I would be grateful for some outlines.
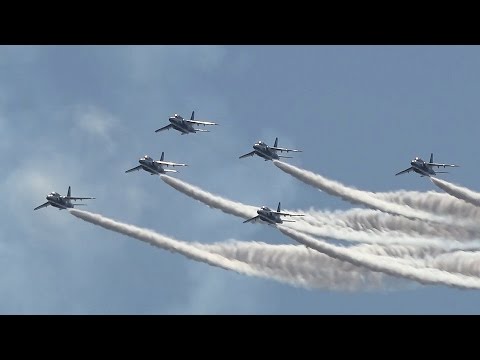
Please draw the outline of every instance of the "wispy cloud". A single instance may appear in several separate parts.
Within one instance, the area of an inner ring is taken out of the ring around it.
[[[107,146],[108,151],[112,152],[114,149],[114,143],[111,136],[112,131],[119,125],[119,121],[111,114],[106,111],[92,105],[74,106],[73,113],[75,127],[73,131],[76,132],[79,130],[85,132],[92,139],[96,138],[97,140],[104,141]]]

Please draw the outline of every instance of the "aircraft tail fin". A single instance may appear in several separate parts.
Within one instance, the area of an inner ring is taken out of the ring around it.
[[[162,152],[160,159],[160,161],[163,161],[164,159],[164,152]]]
[[[194,112],[193,110],[191,116],[190,120],[194,120]]]
[[[281,207],[281,202],[278,203],[277,212],[280,212],[281,210],[280,211]]]
[[[433,163],[433,153],[431,153],[430,159],[430,163]]]
[[[274,143],[274,147],[277,147],[278,145],[278,138],[277,136]]]
[[[71,197],[71,186],[69,186],[68,189],[67,193],[67,197]]]

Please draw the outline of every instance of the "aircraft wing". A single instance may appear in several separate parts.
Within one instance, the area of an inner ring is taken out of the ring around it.
[[[302,150],[291,149],[276,147],[268,147],[271,149],[277,151],[284,152],[282,151],[289,152],[302,152]]]
[[[96,199],[93,197],[65,197],[66,199],[75,200],[93,199]]]
[[[49,202],[45,202],[45,203],[41,205],[36,207],[36,208],[33,209],[36,210],[37,210],[41,208],[49,206]]]
[[[188,120],[184,119],[184,121],[192,124],[205,125],[203,126],[208,125],[218,125],[217,123],[213,122],[204,121],[192,120]]]
[[[407,173],[414,170],[413,169],[412,167],[408,167],[410,168],[401,171],[394,175],[396,176],[404,173]]]
[[[189,166],[186,164],[171,162],[164,161],[158,160],[157,160],[154,162],[161,165],[170,166]]]
[[[244,158],[249,156],[253,156],[255,153],[255,151],[251,151],[253,152],[250,152],[239,157],[239,159]]]
[[[139,170],[143,167],[140,165],[138,166],[137,166],[131,169],[124,171],[127,173],[138,170]]]
[[[170,125],[167,125],[163,127],[156,130],[155,131],[155,132],[159,132],[164,130],[168,130],[173,127],[172,124],[168,124]]]
[[[448,164],[432,163],[426,163],[430,166],[443,167],[445,168],[446,167],[459,167],[458,165]]]
[[[256,219],[260,217],[258,215],[254,217],[246,220],[242,223],[245,223],[256,220]]]

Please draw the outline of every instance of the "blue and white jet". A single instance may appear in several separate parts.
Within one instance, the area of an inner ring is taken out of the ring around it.
[[[56,192],[51,192],[46,196],[47,202],[33,209],[37,210],[44,207],[51,206],[58,208],[60,210],[70,208],[74,208],[74,206],[84,205],[86,204],[74,204],[70,201],[75,200],[96,199],[92,197],[71,197],[71,186],[68,187],[67,195],[63,196]]]
[[[290,149],[278,147],[278,137],[274,141],[274,146],[268,146],[265,142],[259,141],[253,145],[253,151],[243,155],[239,157],[239,159],[255,155],[259,156],[265,159],[265,161],[274,159],[279,160],[279,158],[293,158],[288,156],[282,156],[277,154],[278,151],[283,152],[302,152],[302,150]]]
[[[431,153],[430,160],[429,162],[425,162],[422,158],[416,157],[410,162],[411,166],[409,168],[399,172],[394,175],[398,175],[412,171],[416,172],[422,176],[429,176],[427,177],[433,176],[439,173],[449,173],[444,171],[434,171],[432,167],[459,167],[459,165],[450,164],[434,163],[433,160],[433,153]]]
[[[201,132],[209,132],[209,130],[199,129],[193,127],[193,125],[219,125],[214,122],[194,120],[194,110],[192,112],[190,120],[184,119],[181,115],[175,114],[169,118],[170,124],[163,127],[159,129],[155,130],[155,132],[159,132],[164,130],[168,130],[172,128],[176,130],[181,132],[181,135],[192,133]]]
[[[176,170],[168,169],[164,169],[163,166],[188,166],[187,164],[171,162],[164,161],[164,152],[162,152],[160,160],[153,160],[150,156],[146,155],[138,160],[140,164],[134,168],[124,171],[127,173],[138,170],[142,169],[148,172],[152,175],[158,175],[163,174],[167,172],[177,172]]]
[[[294,222],[293,220],[289,220],[281,219],[280,216],[305,216],[302,214],[292,214],[281,212],[280,209],[281,205],[279,201],[277,211],[271,210],[268,206],[263,206],[257,210],[257,216],[251,218],[244,221],[243,223],[252,222],[256,222],[258,219],[263,221],[270,225],[281,224],[284,222]]]

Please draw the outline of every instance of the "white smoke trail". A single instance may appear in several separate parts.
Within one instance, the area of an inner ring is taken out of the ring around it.
[[[274,159],[273,163],[280,169],[307,184],[322,190],[332,195],[337,196],[352,203],[360,204],[389,213],[404,216],[408,218],[439,222],[444,221],[437,216],[401,205],[385,201],[377,198],[373,193],[348,187],[338,182],[327,179],[320,175],[314,173]]]
[[[255,207],[232,201],[210,193],[203,190],[197,187],[175,178],[163,174],[159,176],[163,181],[177,190],[197,200],[202,202],[210,207],[218,209],[228,214],[234,215],[246,219],[255,216],[257,208]]]
[[[253,241],[249,242],[230,240],[225,242],[209,244],[193,243],[193,245],[203,250],[219,254],[228,258],[236,259],[256,266],[261,269],[267,268],[286,278],[293,278],[303,282],[314,288],[326,288],[345,291],[369,291],[379,289],[398,289],[405,285],[393,278],[381,273],[376,273],[360,267],[330,257],[326,255],[299,245],[286,244],[276,245]]]
[[[277,227],[282,233],[303,244],[327,255],[341,260],[346,261],[358,266],[363,266],[373,271],[383,272],[390,275],[402,277],[419,282],[423,284],[440,284],[454,287],[470,289],[480,289],[480,279],[459,274],[455,274],[432,268],[417,268],[368,254],[364,254],[352,251],[349,249],[334,246],[325,242],[317,240],[309,236],[280,225]]]
[[[303,213],[310,215],[303,220],[315,226],[321,226],[328,224],[335,226],[346,227],[359,231],[370,230],[375,230],[382,233],[393,231],[401,232],[405,234],[420,237],[438,237],[455,239],[459,241],[479,239],[480,235],[480,231],[476,231],[461,227],[443,224],[433,224],[429,222],[415,220],[382,212],[378,210],[370,209],[363,209],[355,208],[343,211],[322,211],[311,208]]]
[[[326,288],[338,290],[350,290],[371,289],[382,286],[382,280],[386,277],[370,273],[362,269],[324,256],[316,257],[321,260],[315,265],[319,267],[315,272],[309,272],[309,269],[296,269],[296,264],[291,262],[280,272],[278,267],[272,270],[271,266],[257,266],[234,259],[229,259],[224,256],[202,249],[202,244],[193,245],[164,236],[152,231],[116,221],[101,215],[74,209],[68,209],[71,214],[83,220],[121,234],[143,241],[152,245],[169,251],[178,253],[194,260],[206,263],[210,265],[237,272],[242,274],[275,280],[293,285],[309,288]]]
[[[75,209],[68,209],[71,214],[83,220],[102,227],[106,229],[120,233],[127,236],[132,237],[163,249],[178,253],[194,260],[203,262],[213,266],[219,267],[228,270],[232,270],[242,274],[253,276],[258,276],[266,278],[272,278],[263,272],[257,270],[249,265],[239,261],[227,259],[219,255],[206,252],[192,246],[188,244],[159,234],[153,231],[137,227],[136,226],[123,223],[110,219],[99,214],[92,213]]]
[[[436,214],[439,214],[462,219],[467,217],[476,219],[480,219],[480,208],[477,207],[448,194],[431,191],[425,193],[414,191],[408,191],[400,190],[402,191],[379,193],[375,193],[374,196],[380,199],[412,207],[413,208]]]
[[[341,275],[349,271],[356,271],[355,276],[365,276],[359,270],[360,268],[349,263],[332,258],[324,254],[308,248],[302,245],[295,245],[285,244],[277,245],[260,242],[249,242],[231,240],[224,242],[211,244],[191,243],[201,249],[219,254],[223,256],[252,264],[261,268],[267,267],[275,271],[284,271],[293,276],[300,275],[313,283],[317,277],[317,273],[321,272],[320,279],[336,274],[336,281],[340,281]],[[369,245],[358,245],[347,248],[351,251],[385,257],[395,257],[390,260],[417,267],[433,267],[440,270],[480,277],[480,252],[466,252],[462,251],[447,253],[436,248],[422,248],[400,245],[387,246]],[[352,285],[359,286],[361,282],[353,283],[347,281],[350,290]],[[330,265],[335,268],[326,271],[325,267]],[[380,286],[381,282],[375,283],[375,288]],[[377,274],[377,272],[367,272],[371,274]]]
[[[356,241],[360,242],[389,244],[396,243],[426,245],[436,245],[446,249],[468,249],[480,247],[480,241],[463,244],[458,241],[448,241],[444,239],[436,239],[432,238],[426,239],[418,237],[412,239],[411,236],[406,236],[398,233],[389,235],[388,238],[385,234],[379,235],[375,235],[372,231],[354,232],[336,227],[325,225],[318,227],[299,222],[286,225],[311,234],[324,237],[330,237],[341,240]],[[256,208],[251,206],[229,200],[203,190],[197,187],[180,180],[165,175],[161,175],[161,179],[170,185],[188,196],[200,201],[209,206],[230,214],[246,219],[256,215]]]
[[[325,224],[321,226],[308,224],[308,220],[309,216],[306,216],[303,221],[298,221],[294,223],[284,223],[283,225],[289,228],[311,235],[349,241],[373,244],[382,244],[384,245],[399,244],[421,246],[433,246],[448,250],[465,250],[480,249],[480,240],[472,240],[468,242],[462,242],[452,239],[447,239],[436,237],[428,237],[430,238],[412,236],[397,231],[381,232],[369,229],[365,229],[359,231],[344,227],[338,227]]]
[[[385,286],[384,282],[385,278],[384,274],[374,273],[362,268],[313,252],[309,249],[300,250],[298,245],[293,251],[292,245],[278,246],[282,249],[275,249],[275,245],[263,244],[259,245],[248,243],[244,248],[243,258],[238,245],[230,246],[230,260],[219,254],[212,253],[215,248],[220,253],[219,248],[228,253],[228,244],[217,245],[190,244],[169,238],[149,230],[126,224],[107,218],[101,215],[73,209],[69,209],[71,214],[83,220],[140,240],[150,244],[173,252],[177,252],[189,258],[215,266],[245,274],[276,280],[296,286],[300,286],[308,288],[328,288],[338,290],[370,290]],[[252,255],[252,248],[258,252]],[[288,249],[288,253],[282,252],[286,248]],[[314,261],[303,261],[309,258]],[[245,262],[250,260],[251,264]]]
[[[424,258],[424,262],[426,266],[439,268],[446,271],[460,273],[467,275],[473,276],[480,277],[480,252],[472,252],[458,251],[456,252],[442,254],[435,256],[428,255]]]
[[[453,184],[444,180],[439,179],[434,177],[430,177],[430,180],[437,186],[449,194],[468,203],[473,205],[480,208],[480,193],[475,192],[467,188]]]

